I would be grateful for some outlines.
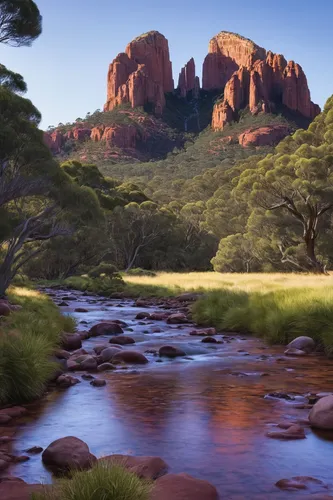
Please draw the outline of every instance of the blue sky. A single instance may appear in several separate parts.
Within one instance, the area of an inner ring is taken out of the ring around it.
[[[202,63],[207,51],[210,38],[222,30],[233,31],[249,38],[265,48],[283,54],[288,60],[292,59],[301,64],[307,76],[313,100],[322,106],[327,98],[333,93],[333,67],[332,63],[333,37],[332,23],[333,15],[333,0],[282,0],[275,2],[268,0],[172,0],[125,0],[36,0],[44,19],[43,34],[30,48],[12,48],[1,45],[0,62],[23,75],[28,85],[28,96],[43,114],[43,127],[73,120],[104,106],[106,98],[106,76],[109,63],[120,52],[124,51],[126,44],[140,34],[152,30],[158,30],[168,38],[175,79],[177,83],[179,70],[191,57],[195,58],[198,74],[201,79]]]

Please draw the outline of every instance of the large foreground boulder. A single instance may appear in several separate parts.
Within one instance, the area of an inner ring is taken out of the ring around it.
[[[313,407],[310,412],[309,417],[310,425],[316,428],[328,430],[333,430],[333,395],[329,395],[318,400]]]
[[[218,494],[216,488],[208,482],[194,478],[191,476],[184,473],[178,474],[169,474],[161,477],[155,482],[151,496],[151,500],[218,500]]]
[[[91,328],[89,332],[91,336],[96,337],[96,336],[120,334],[124,332],[122,328],[118,322],[113,322],[109,321],[111,322],[102,322],[95,325]]]
[[[140,477],[149,480],[154,480],[166,473],[168,469],[166,462],[159,457],[138,457],[127,455],[122,455],[114,455],[103,457],[100,461],[107,461],[111,463],[116,463],[128,469]]]
[[[302,351],[309,354],[310,353],[314,351],[316,347],[315,341],[310,337],[306,336],[301,336],[299,337],[298,337],[288,344],[287,349],[296,349]]]
[[[95,456],[91,454],[88,445],[83,441],[70,435],[69,437],[61,438],[51,443],[45,450],[42,455],[42,459],[44,464],[54,470],[59,471],[64,471],[75,468],[77,469],[84,470],[91,468],[92,464],[97,460]]]

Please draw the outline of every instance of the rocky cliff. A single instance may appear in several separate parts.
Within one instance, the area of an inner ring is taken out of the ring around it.
[[[237,119],[237,113],[248,106],[252,115],[261,112],[275,112],[283,106],[292,112],[300,114],[305,118],[311,120],[320,112],[320,108],[311,101],[309,90],[306,77],[301,67],[293,61],[287,62],[283,56],[269,52],[247,39],[233,33],[221,32],[209,42],[209,53],[206,57],[203,66],[203,89],[207,91],[220,90],[224,97],[214,107],[212,121],[212,129],[221,130],[229,122]]]
[[[125,53],[120,53],[111,64],[109,68],[107,80],[107,101],[104,107],[104,111],[111,111],[118,105],[126,103],[130,103],[132,107],[143,106],[148,103],[152,105],[154,112],[158,115],[162,114],[165,104],[165,93],[174,91],[174,84],[172,76],[172,65],[170,59],[168,43],[165,37],[156,31],[152,31],[140,36],[127,45]]]
[[[200,84],[199,77],[196,76],[195,63],[194,59],[192,57],[185,66],[181,70],[179,75],[178,86],[179,91],[182,98],[186,98],[191,91],[194,98],[199,98]]]

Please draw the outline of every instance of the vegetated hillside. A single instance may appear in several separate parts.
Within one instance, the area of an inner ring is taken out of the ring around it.
[[[186,201],[206,200],[217,188],[216,183],[205,193],[197,188],[198,182],[198,176],[211,169],[218,168],[224,170],[228,169],[239,162],[253,155],[266,154],[274,150],[274,145],[252,146],[243,147],[239,142],[239,137],[247,131],[261,130],[265,127],[288,127],[291,133],[297,129],[296,123],[286,119],[282,116],[265,113],[254,116],[245,110],[239,120],[226,126],[223,131],[213,132],[209,126],[194,138],[189,138],[182,149],[177,148],[168,154],[164,160],[135,163],[111,163],[106,160],[98,165],[104,175],[130,181],[138,184],[145,194],[156,201],[166,202],[175,199]]]

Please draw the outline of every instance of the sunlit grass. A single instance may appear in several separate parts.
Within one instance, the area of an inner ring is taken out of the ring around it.
[[[223,274],[212,272],[194,272],[190,273],[158,273],[155,277],[143,276],[132,276],[124,275],[123,278],[126,283],[144,286],[154,286],[170,288],[176,292],[184,290],[188,291],[195,290],[211,290],[223,288],[238,289],[245,291],[269,291],[275,289],[279,289],[305,287],[314,288],[326,286],[333,286],[333,272],[328,276],[321,276],[308,274],[304,274],[288,273],[290,274],[275,273],[237,274],[229,273]]]
[[[137,476],[119,465],[103,462],[99,462],[89,471],[74,471],[71,476],[71,479],[61,479],[57,481],[53,487],[46,487],[44,493],[32,495],[32,500],[148,500],[151,492],[151,484],[141,479]]]

